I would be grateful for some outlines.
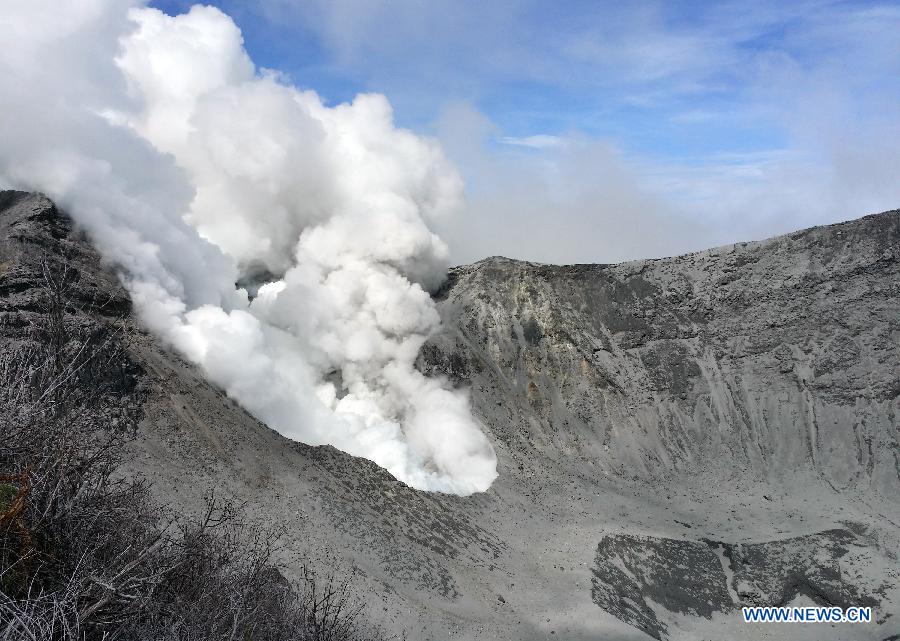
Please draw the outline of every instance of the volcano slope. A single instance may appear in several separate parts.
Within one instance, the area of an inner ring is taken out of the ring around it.
[[[177,511],[192,513],[210,489],[237,497],[256,518],[285,527],[281,557],[288,575],[299,568],[304,555],[353,578],[370,620],[410,639],[890,639],[900,632],[900,211],[761,241],[728,246],[681,257],[608,265],[549,266],[495,258],[452,269],[445,284],[434,294],[444,325],[421,351],[419,367],[470,389],[472,404],[497,452],[499,477],[487,493],[461,497],[413,491],[370,462],[337,451],[288,441],[252,418],[192,367],[140,329],[112,266],[105,266],[84,236],[42,195],[0,191],[0,342],[13,347],[42,308],[44,264],[63,264],[71,287],[71,321],[86,324],[120,323],[119,336],[139,380],[133,395],[144,415],[126,472],[152,480],[155,498]],[[875,616],[869,624],[743,624],[741,605],[871,605]]]

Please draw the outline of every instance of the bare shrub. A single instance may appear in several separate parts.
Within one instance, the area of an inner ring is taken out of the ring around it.
[[[145,483],[117,475],[126,441],[134,436],[141,415],[142,373],[122,348],[125,323],[99,324],[72,313],[67,264],[43,262],[44,308],[24,340],[10,341],[0,356],[0,628],[0,641],[97,639],[289,641],[362,641],[369,637],[360,630],[360,611],[348,584],[304,570],[300,580],[292,585],[272,562],[280,532],[247,521],[236,503],[210,495],[205,514],[196,522],[183,522],[164,513],[151,500]]]
[[[363,638],[358,629],[362,606],[354,599],[351,584],[346,580],[340,580],[332,573],[321,578],[307,566],[303,566],[299,588],[300,598],[300,611],[304,613],[304,631],[309,639],[320,641],[336,641]]]

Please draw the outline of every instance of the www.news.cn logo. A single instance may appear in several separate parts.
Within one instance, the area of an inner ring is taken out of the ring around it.
[[[850,607],[845,609],[838,607],[743,607],[742,611],[745,623],[762,623],[766,622],[779,623],[866,623],[872,621],[872,607]]]

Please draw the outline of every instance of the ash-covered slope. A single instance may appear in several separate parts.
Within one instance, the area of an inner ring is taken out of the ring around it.
[[[495,436],[519,459],[551,457],[577,466],[592,465],[602,474],[660,480],[675,475],[740,475],[785,482],[801,474],[821,479],[836,490],[853,487],[892,494],[898,491],[897,425],[900,384],[900,214],[889,212],[844,224],[811,229],[762,242],[743,243],[676,258],[611,265],[548,266],[494,258],[454,270],[439,296],[446,331],[433,341],[425,359],[462,380],[473,382],[475,405],[489,417]],[[505,401],[498,416],[492,399],[516,399],[516,415]]]
[[[809,638],[884,639],[900,633],[898,453],[900,414],[900,213],[890,212],[861,220],[677,258],[612,266],[551,267],[494,258],[454,270],[437,296],[445,327],[423,349],[420,366],[470,386],[474,407],[498,451],[500,476],[489,492],[466,498],[416,492],[372,464],[329,448],[290,443],[252,418],[187,364],[140,330],[130,315],[127,295],[90,246],[43,196],[5,191],[0,198],[0,340],[11,347],[25,334],[31,315],[44,313],[43,263],[65,264],[74,322],[119,325],[135,380],[122,402],[140,402],[145,413],[129,470],[152,480],[157,497],[177,510],[192,510],[210,487],[239,497],[262,519],[287,526],[283,559],[290,570],[304,552],[355,575],[371,618],[413,639],[488,639]],[[757,626],[741,624],[739,605],[792,603],[872,605],[878,620],[869,625]]]

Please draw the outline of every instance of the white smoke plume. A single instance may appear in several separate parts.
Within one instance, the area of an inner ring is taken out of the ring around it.
[[[0,26],[8,36],[0,53],[0,185],[43,190],[65,207],[91,234],[107,258],[119,267],[143,320],[253,414],[289,438],[335,447],[371,459],[413,487],[463,494],[486,490],[496,476],[496,456],[470,411],[466,393],[418,372],[413,365],[420,347],[440,321],[426,288],[441,282],[448,250],[428,224],[453,212],[460,202],[461,180],[436,143],[394,126],[389,102],[381,95],[359,95],[352,103],[327,107],[313,91],[298,91],[272,72],[256,69],[243,47],[240,31],[229,17],[213,7],[198,6],[174,18],[137,2],[95,0],[79,3],[0,1]]]

